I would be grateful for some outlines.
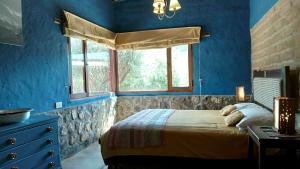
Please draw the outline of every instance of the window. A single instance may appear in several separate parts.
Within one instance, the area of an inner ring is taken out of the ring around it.
[[[118,71],[118,91],[121,92],[146,91],[169,91],[173,92],[180,91],[192,91],[192,62],[191,45],[182,45],[168,48],[141,50],[122,50],[118,51],[117,61]]]
[[[152,50],[120,51],[118,53],[118,63],[119,91],[140,91],[166,90],[168,89],[167,72],[167,64],[166,49],[150,49]]]
[[[71,98],[78,98],[94,96],[102,94],[110,91],[110,85],[109,81],[110,77],[109,75],[110,69],[110,53],[109,49],[105,47],[100,44],[90,41],[85,41],[73,38],[70,38],[70,51],[71,57],[70,61],[71,81]]]
[[[81,40],[75,39],[72,38],[70,43],[71,43],[72,46],[71,47],[72,73],[72,93],[85,93],[85,65],[83,48],[83,44]]]
[[[171,56],[172,74],[172,86],[175,87],[189,87],[189,77],[190,79],[189,72],[189,61],[188,54],[189,48],[188,50],[188,45],[183,45],[179,46],[173,47],[171,49]]]
[[[101,95],[111,91],[122,92],[144,92],[150,91],[173,92],[191,92],[193,88],[192,84],[193,76],[191,45],[182,45],[169,48],[165,48],[141,50],[121,50],[117,52],[113,52],[102,45],[91,41],[85,41],[74,38],[69,38],[70,58],[70,77],[71,85],[70,92],[73,99],[95,96]],[[117,54],[115,58],[115,53]]]
[[[108,92],[109,92],[109,72],[110,58],[110,54],[108,49],[98,44],[93,42],[87,41],[87,56],[88,74],[89,90],[91,93]]]

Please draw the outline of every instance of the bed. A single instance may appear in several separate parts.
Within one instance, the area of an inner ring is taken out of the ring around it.
[[[117,123],[107,132],[100,137],[101,150],[104,161],[110,169],[133,169],[137,168],[141,169],[152,168],[199,168],[199,164],[204,166],[207,164],[213,167],[222,167],[226,166],[233,168],[241,165],[245,168],[252,168],[247,159],[248,137],[247,132],[240,129],[235,126],[231,127],[226,126],[224,122],[224,117],[220,114],[219,110],[183,110],[161,109],[148,109],[137,113],[130,117]],[[278,70],[264,71],[253,71],[253,97],[256,104],[268,110],[272,111],[272,107],[273,97],[280,96],[288,96],[288,81],[289,67]]]

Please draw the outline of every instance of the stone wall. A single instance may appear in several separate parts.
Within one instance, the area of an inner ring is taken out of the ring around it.
[[[186,110],[194,109],[195,110],[203,110],[207,109],[216,110],[220,109],[226,105],[236,103],[235,96],[121,96],[123,97],[118,97],[118,101],[116,107],[117,114],[116,115],[116,121],[121,120],[137,112],[144,109],[167,108]],[[249,100],[249,97],[246,99]]]
[[[293,77],[292,79],[293,97],[300,97],[300,30],[300,0],[279,0],[259,22],[251,29],[252,57],[252,69],[275,69],[280,68],[284,66],[290,66],[292,70]],[[300,108],[300,98],[298,102]]]
[[[114,122],[116,98],[110,98],[112,99],[102,100],[95,102],[81,105],[64,109],[56,110],[50,112],[44,113],[51,115],[59,115],[59,134],[61,157],[63,159],[72,156],[92,143],[98,141],[100,134],[107,130]]]
[[[61,157],[63,159],[70,157],[98,140],[101,134],[110,128],[114,123],[127,117],[143,109],[156,108],[167,108],[187,110],[193,109],[197,110],[204,109],[220,109],[226,105],[236,103],[235,96],[124,96],[120,97],[113,97],[109,99],[67,108],[44,113],[50,115],[55,115],[59,116],[59,134]]]

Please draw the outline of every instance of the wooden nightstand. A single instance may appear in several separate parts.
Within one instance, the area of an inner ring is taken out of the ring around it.
[[[248,156],[251,161],[253,158],[253,150],[254,146],[253,143],[255,143],[258,147],[258,153],[259,169],[262,169],[269,168],[269,165],[266,164],[266,149],[269,148],[279,148],[293,150],[295,151],[300,149],[300,134],[299,132],[294,134],[295,135],[285,135],[277,133],[271,126],[248,126],[249,141],[248,146]]]

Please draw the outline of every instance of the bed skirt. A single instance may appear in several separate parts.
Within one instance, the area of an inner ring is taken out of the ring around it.
[[[247,159],[227,160],[210,160],[194,158],[171,157],[165,157],[143,156],[125,156],[123,157],[112,157],[105,161],[106,164],[108,164],[108,169],[203,169],[208,169],[206,168],[215,169],[227,168],[234,169],[255,169],[256,163]]]

